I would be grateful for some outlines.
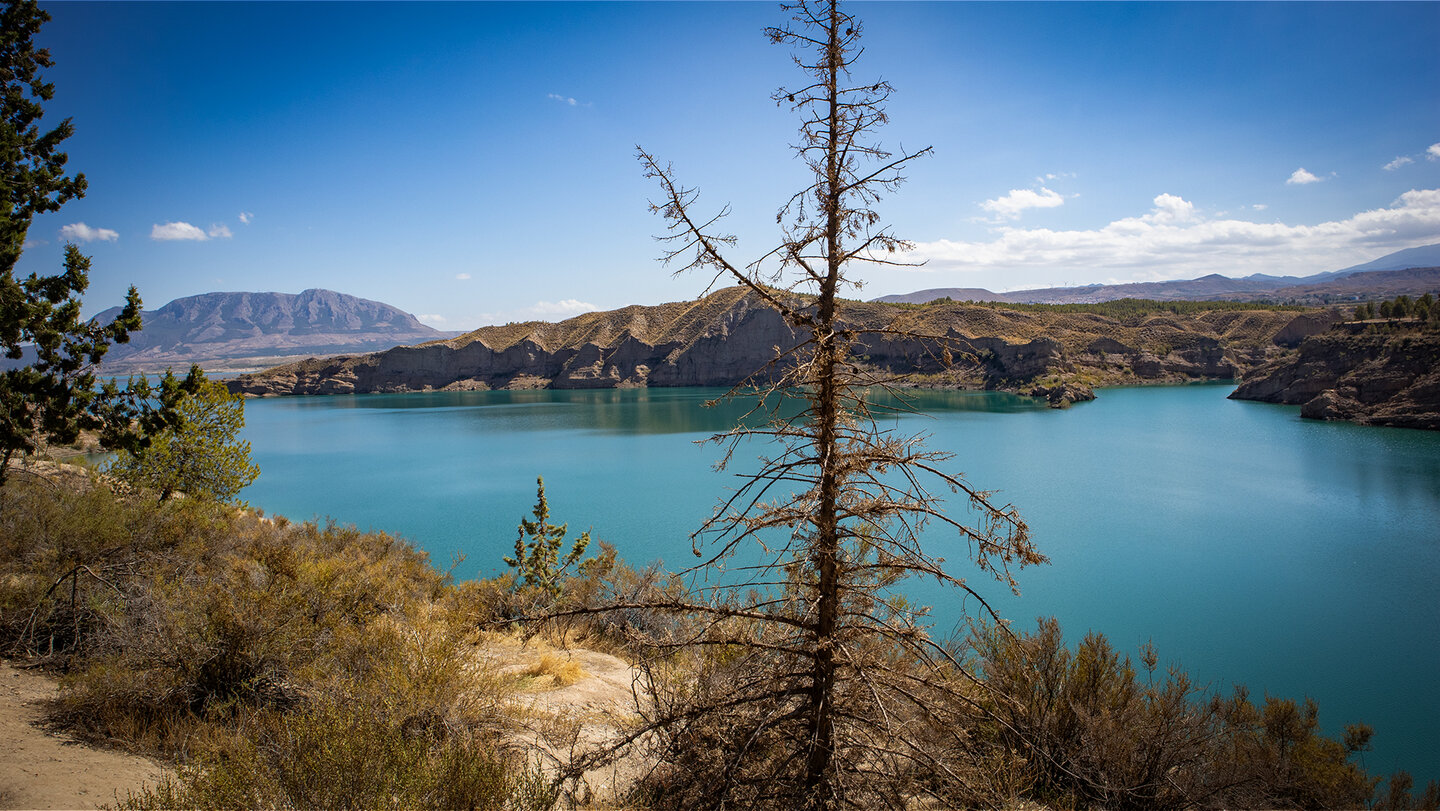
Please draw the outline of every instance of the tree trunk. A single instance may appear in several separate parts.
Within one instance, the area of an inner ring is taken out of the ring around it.
[[[826,130],[826,172],[823,203],[825,217],[826,277],[820,288],[817,317],[813,331],[816,345],[812,394],[817,423],[815,440],[820,469],[814,557],[818,576],[818,606],[811,701],[811,749],[807,763],[806,792],[813,807],[824,810],[835,807],[836,793],[830,774],[834,750],[836,667],[836,641],[840,609],[840,581],[838,569],[839,531],[838,507],[843,483],[838,467],[839,455],[840,389],[836,377],[840,351],[834,329],[837,290],[840,276],[842,252],[840,183],[838,71],[842,60],[837,2],[830,0],[825,71],[828,118]]]

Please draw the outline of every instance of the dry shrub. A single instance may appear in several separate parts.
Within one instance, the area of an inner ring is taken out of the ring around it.
[[[752,808],[789,809],[805,807],[807,721],[797,710],[806,685],[803,659],[790,652],[761,647],[773,639],[773,628],[736,620],[721,627],[712,624],[672,656],[644,660],[648,688],[639,726],[650,731],[637,744],[653,767],[636,786],[634,801],[652,809]],[[836,691],[839,720],[833,766],[839,806],[858,808],[937,808],[1000,807],[1030,785],[1009,759],[968,747],[968,706],[956,700],[975,689],[965,673],[917,658],[906,648],[872,639],[852,641],[846,651],[867,677],[850,681]],[[750,634],[751,644],[733,642]]]
[[[1430,780],[1419,796],[1413,795],[1414,783],[1413,777],[1407,772],[1403,770],[1393,773],[1386,781],[1386,789],[1374,806],[1375,811],[1434,811],[1440,808],[1440,781]]]
[[[537,662],[524,671],[523,675],[533,678],[532,686],[566,687],[579,681],[589,675],[578,662],[556,653],[546,652],[541,654]]]
[[[62,480],[18,469],[0,493],[0,649],[7,655],[28,658],[41,657],[57,665],[93,637],[121,598],[112,584],[129,572],[137,544],[150,549],[166,541],[153,532],[145,515],[136,515],[88,476],[67,476]]]
[[[536,809],[550,807],[549,791],[536,773],[502,753],[495,740],[482,735],[419,730],[352,705],[317,704],[297,713],[265,712],[248,719],[239,742],[229,750],[216,752],[183,768],[178,778],[129,798],[120,807],[129,810],[181,808],[376,809],[446,808],[491,809]]]
[[[654,563],[640,570],[618,559],[614,546],[599,540],[600,553],[576,567],[575,572],[559,581],[560,591],[558,599],[522,585],[512,571],[489,579],[460,583],[450,590],[452,605],[478,627],[518,634],[526,640],[536,636],[562,647],[580,644],[587,648],[633,659],[647,640],[672,635],[686,620],[669,611],[646,606],[651,603],[677,602],[683,590],[680,583]]]
[[[518,756],[500,746],[504,681],[480,667],[471,647],[476,632],[467,614],[457,610],[448,581],[417,551],[392,537],[330,525],[290,524],[199,501],[124,499],[96,485],[79,490],[13,482],[0,493],[0,627],[10,653],[41,657],[68,670],[51,721],[80,734],[175,758],[181,763],[178,779],[130,800],[125,807],[406,807],[531,808],[549,804],[548,787]]]
[[[1064,644],[1058,622],[1043,619],[1035,633],[1016,636],[994,629],[978,628],[969,640],[986,683],[975,721],[975,747],[1000,755],[1023,752],[1032,784],[1031,797],[1052,806],[1138,809],[1250,807],[1354,808],[1366,804],[1376,783],[1347,758],[1368,742],[1369,728],[1351,727],[1343,744],[1318,734],[1318,710],[1314,703],[1267,697],[1262,708],[1254,707],[1242,686],[1227,700],[1207,695],[1176,667],[1158,677],[1156,652],[1148,645],[1142,648],[1140,675],[1128,656],[1122,658],[1102,635],[1089,633],[1072,653]]]
[[[441,580],[415,552],[387,537],[316,525],[284,526],[194,503],[169,502],[154,509],[161,519],[159,529],[177,539],[156,553],[135,553],[128,578],[113,585],[123,598],[106,613],[102,625],[74,655],[78,658],[56,716],[81,732],[104,738],[133,736],[134,723],[149,721],[166,726],[184,715],[216,720],[244,708],[291,706],[321,685],[314,680],[350,648],[361,647],[360,635],[396,609],[428,600]],[[111,725],[120,714],[130,716],[129,732]]]
[[[509,687],[507,681],[488,668],[473,652],[478,632],[453,610],[433,603],[417,603],[375,618],[365,625],[347,629],[334,640],[334,654],[316,663],[301,675],[313,694],[367,708],[374,715],[390,717],[410,726],[454,731],[484,728],[494,731],[504,726],[503,706]]]

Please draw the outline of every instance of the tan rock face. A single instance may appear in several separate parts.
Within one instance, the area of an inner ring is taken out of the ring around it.
[[[251,395],[311,394],[524,388],[602,388],[648,386],[731,386],[750,379],[765,383],[785,372],[776,360],[802,342],[795,329],[754,295],[732,287],[695,301],[588,314],[556,324],[536,323],[483,328],[460,338],[366,355],[307,360],[235,379],[230,388]],[[916,309],[847,301],[840,315],[855,335],[854,355],[861,364],[890,375],[906,376],[917,385],[980,387],[1029,392],[1043,377],[1048,398],[1057,378],[1118,383],[1231,377],[1281,350],[1271,340],[1295,315],[1264,311],[1185,317],[1164,313],[1121,321],[1096,315],[1012,310],[946,304]],[[1061,401],[1085,400],[1081,384],[1055,395]]]
[[[1298,315],[1277,333],[1273,340],[1278,345],[1288,347],[1298,346],[1305,338],[1325,332],[1333,325],[1344,320],[1341,314],[1334,310],[1328,310],[1318,313],[1307,313]]]

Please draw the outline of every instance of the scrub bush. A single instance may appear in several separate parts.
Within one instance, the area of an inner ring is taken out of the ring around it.
[[[1319,735],[1316,703],[1269,697],[1257,708],[1241,686],[1228,698],[1207,695],[1176,667],[1157,677],[1157,654],[1149,644],[1141,650],[1142,677],[1128,656],[1121,657],[1101,634],[1088,633],[1073,652],[1064,646],[1058,622],[1043,619],[1035,633],[1017,635],[981,627],[971,634],[970,646],[984,686],[976,728],[981,750],[1024,753],[1033,798],[1052,806],[1142,809],[1238,807],[1357,808],[1366,805],[1377,783],[1348,758],[1368,743],[1369,727],[1349,727],[1344,743]]]
[[[477,735],[444,734],[415,728],[347,704],[319,704],[294,713],[266,712],[247,720],[243,736],[232,749],[209,755],[181,769],[178,777],[127,799],[120,807],[129,811],[181,808],[365,809],[535,809],[549,807],[549,793],[539,774],[503,755],[496,741]]]
[[[507,684],[471,654],[478,629],[457,606],[455,590],[421,552],[390,536],[326,524],[290,524],[210,501],[120,497],[91,476],[67,474],[62,479],[15,476],[0,492],[0,639],[6,653],[63,670],[62,692],[51,708],[50,721],[87,739],[105,741],[180,761],[178,778],[130,800],[125,807],[380,807],[531,808],[549,803],[548,784],[502,741],[513,725],[505,705]]]

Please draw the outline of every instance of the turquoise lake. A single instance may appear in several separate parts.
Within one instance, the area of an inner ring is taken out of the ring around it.
[[[1018,507],[1050,564],[1020,571],[1021,598],[985,584],[1001,614],[1028,631],[1038,616],[1057,616],[1072,643],[1090,629],[1105,633],[1123,654],[1153,639],[1163,662],[1177,662],[1215,691],[1243,681],[1255,696],[1314,697],[1326,732],[1336,735],[1345,723],[1369,722],[1377,731],[1365,764],[1377,775],[1406,767],[1422,786],[1440,770],[1440,433],[1303,421],[1295,408],[1226,400],[1230,385],[1103,389],[1098,400],[1055,412],[1026,398],[987,392],[921,392],[900,430],[929,435],[928,447],[956,454],[949,468]],[[662,558],[674,569],[694,561],[689,537],[737,479],[711,469],[719,451],[695,441],[731,426],[746,409],[739,403],[703,408],[718,389],[644,389],[367,395],[249,400],[245,433],[263,475],[241,495],[254,506],[298,520],[321,518],[399,534],[428,552],[441,569],[463,554],[457,577],[484,576],[498,571],[513,548],[518,522],[534,505],[536,476],[544,476],[553,519],[612,543],[635,565]],[[907,592],[935,607],[936,633],[950,633],[964,610],[953,593],[914,583]],[[937,529],[927,538],[972,585],[983,586],[951,536]],[[749,470],[758,445],[737,454],[735,471]]]

